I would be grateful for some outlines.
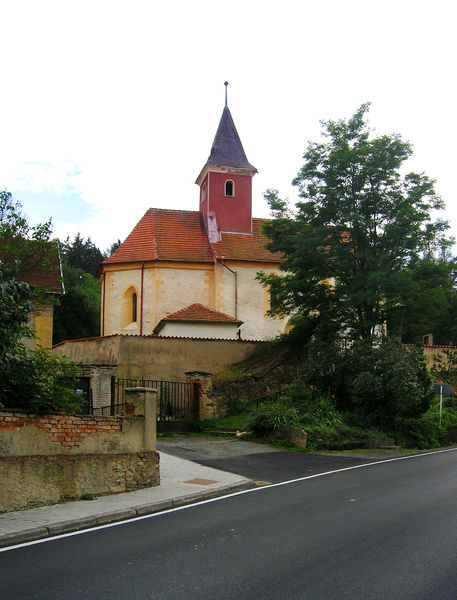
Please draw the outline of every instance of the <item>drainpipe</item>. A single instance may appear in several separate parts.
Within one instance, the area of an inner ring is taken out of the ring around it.
[[[220,260],[222,266],[224,267],[234,275],[235,293],[235,318],[238,318],[238,291],[237,272],[233,270],[224,263],[224,256],[218,259],[210,241],[209,242],[209,237],[207,225],[205,217],[202,215],[204,225],[209,244],[210,251],[213,258],[215,269],[217,264],[218,260]],[[209,211],[209,197],[208,195],[207,204],[207,208]],[[209,192],[209,177],[210,173],[208,173],[208,194]]]
[[[101,333],[102,337],[104,336],[105,326],[105,292],[106,288],[105,283],[106,277],[106,273],[103,273],[103,295],[102,314],[102,328]]]
[[[238,318],[237,310],[238,300],[238,289],[237,276],[237,272],[233,270],[224,263],[223,259],[221,259],[221,263],[223,267],[224,267],[228,270],[234,275],[235,293],[235,318]]]
[[[144,279],[144,263],[142,263],[141,278],[141,291],[140,296],[141,294],[140,311],[140,335],[144,334],[143,333],[143,299]]]

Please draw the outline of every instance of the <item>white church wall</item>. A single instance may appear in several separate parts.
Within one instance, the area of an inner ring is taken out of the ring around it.
[[[184,337],[195,338],[218,339],[237,339],[237,325],[230,323],[176,322],[169,322],[164,325],[159,335],[162,337]]]

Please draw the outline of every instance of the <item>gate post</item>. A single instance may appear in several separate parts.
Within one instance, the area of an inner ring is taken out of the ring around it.
[[[125,388],[126,404],[131,410],[131,416],[144,416],[144,421],[143,442],[145,451],[151,451],[155,450],[156,444],[156,426],[157,404],[157,389],[144,387]]]
[[[210,388],[212,379],[212,373],[193,371],[185,373],[187,383],[193,385],[194,411],[194,419],[204,418],[208,418],[212,416],[211,411],[213,403],[211,399],[208,397],[207,392],[208,388]]]

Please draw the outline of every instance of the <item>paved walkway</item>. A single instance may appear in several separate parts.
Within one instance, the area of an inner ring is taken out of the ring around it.
[[[228,491],[250,487],[253,483],[249,478],[212,468],[160,452],[160,465],[161,485],[132,492],[99,497],[91,501],[75,501],[14,512],[0,514],[0,547],[7,546],[82,529],[150,513],[221,494]]]

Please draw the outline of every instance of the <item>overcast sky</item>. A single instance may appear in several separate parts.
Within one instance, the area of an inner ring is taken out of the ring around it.
[[[198,189],[194,182],[209,154],[224,104],[224,80],[229,80],[229,106],[248,158],[260,172],[254,177],[254,216],[269,216],[262,194],[268,188],[278,188],[282,196],[297,197],[290,183],[300,167],[307,140],[318,140],[321,119],[348,118],[366,100],[372,103],[369,120],[376,133],[399,133],[413,144],[415,152],[409,166],[437,179],[437,189],[447,204],[446,217],[451,221],[453,234],[457,236],[457,205],[454,185],[456,129],[456,51],[455,18],[451,1],[402,0],[377,2],[351,0],[289,1],[252,0],[221,2],[200,0],[175,2],[96,0],[1,0],[0,69],[0,189],[7,189],[21,202],[32,224],[52,218],[57,237],[74,236],[78,231],[104,249],[119,238],[123,240],[149,207],[198,210]]]

